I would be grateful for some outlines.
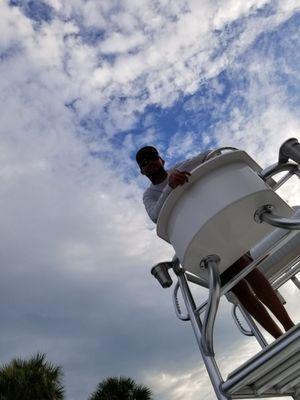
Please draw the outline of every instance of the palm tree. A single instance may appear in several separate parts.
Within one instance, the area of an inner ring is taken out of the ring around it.
[[[89,400],[152,400],[152,393],[150,389],[146,386],[142,385],[137,385],[132,378],[119,377],[111,377],[105,379],[99,383],[97,387],[95,392],[90,396]]]
[[[37,355],[32,357],[28,360],[14,359],[8,364],[5,365],[0,368],[0,400],[64,400],[64,390],[61,383],[62,375],[62,370],[60,366],[55,366],[45,360],[46,358],[45,354],[38,353]]]

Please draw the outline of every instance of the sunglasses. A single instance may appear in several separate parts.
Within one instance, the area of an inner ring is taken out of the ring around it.
[[[159,159],[159,156],[155,155],[151,155],[144,157],[140,162],[140,164],[139,162],[140,167],[144,167],[148,165],[151,162]]]

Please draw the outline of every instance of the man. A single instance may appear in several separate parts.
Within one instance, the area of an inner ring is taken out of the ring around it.
[[[145,192],[143,197],[143,201],[147,212],[152,221],[156,223],[157,221],[160,210],[170,192],[178,186],[186,183],[190,175],[190,171],[206,160],[210,151],[202,153],[195,157],[177,165],[171,170],[167,172],[164,168],[165,161],[160,157],[157,150],[151,146],[145,146],[138,151],[136,155],[136,160],[140,167],[142,174],[148,177],[148,178],[152,183]]]
[[[140,172],[150,180],[151,184],[144,193],[143,200],[147,213],[153,222],[157,222],[160,210],[171,191],[187,183],[192,170],[200,164],[208,160],[210,151],[200,154],[193,158],[176,165],[171,170],[166,170],[164,166],[165,162],[160,156],[156,148],[149,146],[145,146],[138,151],[136,155],[136,160],[140,168]],[[243,279],[238,282],[232,289],[242,305],[275,339],[283,334],[282,331],[271,317],[265,307],[266,305],[274,315],[279,320],[286,331],[292,328],[294,324],[290,318],[268,280],[258,269],[254,269]],[[248,252],[238,260],[229,268],[221,274],[221,281],[223,285],[244,268],[253,260]]]

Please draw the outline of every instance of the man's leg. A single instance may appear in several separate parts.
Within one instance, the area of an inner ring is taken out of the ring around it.
[[[248,282],[256,295],[260,301],[264,303],[274,315],[281,323],[286,331],[290,329],[295,326],[281,302],[275,292],[268,280],[258,269],[253,269],[245,278]]]
[[[272,335],[275,339],[281,336],[283,333],[277,325],[273,320],[268,312],[264,306],[259,300],[252,292],[247,282],[243,279],[235,285],[232,290],[237,297],[244,308],[248,311],[250,315],[254,317],[257,322]]]

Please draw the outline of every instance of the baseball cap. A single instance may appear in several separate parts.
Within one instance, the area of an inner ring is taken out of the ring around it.
[[[159,157],[159,154],[156,148],[152,146],[145,146],[138,150],[138,151],[136,154],[136,160],[140,167],[142,167],[145,162],[155,159]]]

